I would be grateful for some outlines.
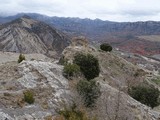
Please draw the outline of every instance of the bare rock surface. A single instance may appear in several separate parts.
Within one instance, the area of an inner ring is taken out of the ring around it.
[[[101,86],[101,91],[102,93],[100,98],[98,99],[97,104],[97,109],[95,109],[91,112],[93,113],[97,113],[98,118],[100,118],[100,120],[105,120],[103,119],[110,120],[114,120],[115,118],[118,120],[159,120],[160,118],[160,112],[152,110],[151,108],[143,104],[142,104],[120,90],[118,90],[110,86],[105,82],[103,81],[99,81],[99,82]]]
[[[61,53],[63,50],[68,44],[68,39],[64,34],[59,32],[54,28],[44,23],[30,18],[31,17],[24,16],[11,22],[0,26],[0,50],[3,51],[13,52],[20,53],[37,53],[46,54],[50,51],[54,51],[58,53]]]
[[[1,82],[0,97],[1,102],[0,103],[1,109],[0,116],[2,116],[2,120],[4,119],[15,120],[19,120],[28,119],[26,120],[38,119],[42,120],[46,117],[50,115],[54,116],[55,115],[57,114],[55,110],[61,107],[61,106],[64,102],[68,104],[71,98],[70,89],[69,91],[68,81],[62,76],[62,72],[63,66],[58,65],[54,63],[34,60],[35,61],[24,61],[20,64],[10,63],[4,65],[6,66],[10,66],[10,69],[3,69],[9,71],[7,72],[11,72],[14,67],[17,66],[17,71],[13,71],[17,74],[12,74],[12,77],[11,76],[7,78],[2,80],[1,77],[3,77],[2,75],[0,78]],[[34,93],[35,103],[32,105],[27,104],[22,102],[23,96],[23,92],[27,90],[31,90]],[[10,89],[7,89],[7,85],[10,85]],[[17,77],[15,80],[13,76]],[[4,85],[1,84],[3,83]]]

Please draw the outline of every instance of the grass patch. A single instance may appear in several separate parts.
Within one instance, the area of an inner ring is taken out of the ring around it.
[[[29,90],[28,90],[23,93],[24,95],[24,101],[30,104],[33,104],[34,102],[35,101],[33,92]]]
[[[156,84],[160,86],[160,77],[153,79],[151,80]]]

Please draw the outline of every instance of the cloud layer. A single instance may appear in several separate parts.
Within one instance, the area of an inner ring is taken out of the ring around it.
[[[23,12],[38,13],[39,13],[51,16],[55,16],[74,17],[89,18],[93,19],[98,18],[105,20],[118,21],[140,21],[153,20],[160,21],[160,0],[0,0],[0,13],[3,15],[10,15]]]

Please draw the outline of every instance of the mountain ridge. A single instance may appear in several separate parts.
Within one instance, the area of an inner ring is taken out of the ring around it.
[[[49,50],[54,51],[55,51],[58,53],[60,53],[68,44],[69,38],[68,40],[67,36],[53,27],[51,27],[45,23],[32,19],[28,16],[21,16],[23,17],[14,20],[8,23],[0,25],[0,49],[3,51],[17,52],[24,53],[38,53],[47,54]]]
[[[157,38],[156,36],[156,40],[152,40],[153,39],[155,39],[155,37],[151,37],[154,35],[160,36],[160,22],[158,21],[148,21],[128,22],[119,22],[105,21],[98,19],[93,20],[89,19],[72,18],[68,17],[69,18],[61,17],[50,17],[48,16],[35,13],[22,13],[14,16],[7,17],[2,19],[0,17],[0,21],[4,21],[8,22],[8,20],[12,20],[21,16],[26,15],[27,15],[34,19],[45,22],[51,26],[55,27],[59,30],[71,37],[80,36],[86,36],[91,43],[95,45],[100,44],[104,42],[110,43],[113,47],[130,52],[135,53],[141,54],[147,56],[151,56],[156,54],[160,54],[160,52],[159,48],[160,48],[159,42],[160,40],[158,36]],[[148,40],[150,36],[151,40],[150,39]]]

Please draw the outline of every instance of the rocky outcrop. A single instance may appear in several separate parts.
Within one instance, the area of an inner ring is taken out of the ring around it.
[[[92,111],[92,112],[97,113],[97,114],[101,120],[115,120],[113,119],[122,120],[159,120],[160,118],[160,112],[155,111],[153,110],[149,107],[145,105],[144,105],[132,98],[128,95],[121,91],[120,89],[118,90],[113,87],[112,87],[103,81],[100,80],[99,82],[101,86],[101,92],[102,92],[101,96],[97,102],[97,109]]]
[[[24,61],[18,66],[18,70],[17,70],[13,72],[18,72],[18,74],[16,80],[12,74],[14,80],[8,80],[9,78],[5,80],[2,82],[6,82],[3,86],[4,89],[1,88],[0,93],[0,101],[1,99],[0,106],[1,106],[0,113],[2,120],[6,119],[11,120],[21,120],[25,119],[29,120],[38,119],[42,120],[46,118],[48,116],[53,116],[57,114],[56,110],[62,108],[64,104],[69,104],[72,98],[68,83],[68,82],[62,75],[62,71],[63,67],[54,63],[41,61],[37,61],[33,60],[35,61]],[[35,103],[32,105],[27,104],[22,102],[23,100],[23,92],[26,90],[30,90],[34,93]],[[11,89],[7,89],[8,84],[11,87],[16,87]]]
[[[50,51],[56,51],[57,53],[61,53],[64,48],[68,45],[68,38],[63,34],[59,32],[54,28],[42,22],[37,21],[30,18],[26,16],[25,16],[11,22],[0,26],[0,50],[2,51],[6,51],[24,53],[40,53],[44,54],[49,52]]]
[[[122,58],[118,56],[113,53],[105,52],[102,51],[100,52],[95,49],[89,49],[87,52],[85,47],[81,46],[74,46],[76,47],[68,46],[63,52],[64,58],[68,60],[70,62],[72,62],[76,53],[79,52],[86,54],[88,53],[92,54],[99,59],[100,69],[101,71],[99,77],[95,78],[96,81],[97,79],[97,83],[100,84],[101,88],[101,95],[96,104],[96,108],[88,112],[93,116],[97,116],[99,120],[115,120],[113,119],[120,120],[156,120],[160,119],[160,112],[155,111],[151,109],[151,108],[147,106],[142,104],[129,96],[126,91],[129,86],[132,85],[140,84],[144,80],[146,72]],[[136,72],[140,73],[139,74],[139,75],[135,77]],[[81,101],[77,100],[77,104]]]
[[[8,119],[9,120],[32,120],[36,119],[41,120],[46,120],[47,117],[54,118],[57,114],[57,110],[64,108],[64,104],[69,105],[73,102],[76,103],[78,108],[82,108],[86,111],[89,116],[96,116],[100,120],[156,120],[160,119],[160,112],[156,111],[145,105],[144,105],[130,97],[126,92],[125,89],[127,85],[136,83],[139,84],[140,80],[144,80],[145,71],[142,70],[120,57],[117,56],[113,53],[98,51],[94,48],[90,46],[87,50],[84,46],[70,46],[65,49],[63,53],[64,57],[71,61],[73,60],[73,56],[78,52],[89,53],[93,55],[98,58],[100,66],[101,71],[99,77],[94,78],[100,86],[101,94],[97,101],[94,109],[88,109],[83,106],[82,99],[76,91],[76,84],[81,77],[77,78],[73,78],[73,80],[68,80],[62,76],[63,70],[63,66],[59,65],[55,62],[46,61],[46,59],[41,60],[23,61],[22,63],[18,64],[14,62],[1,63],[0,66],[0,115],[2,120]],[[35,100],[34,104],[29,104],[23,101],[24,96],[23,94],[27,89],[33,92]],[[137,69],[139,74],[133,80],[134,75],[137,71]]]

